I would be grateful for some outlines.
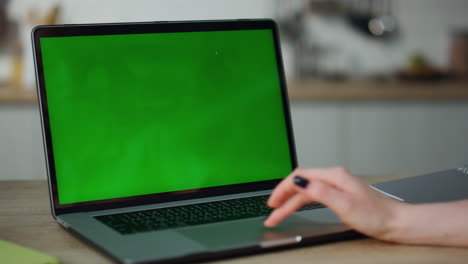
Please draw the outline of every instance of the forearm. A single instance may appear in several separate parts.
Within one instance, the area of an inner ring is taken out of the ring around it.
[[[468,200],[444,203],[422,204],[417,205],[407,204],[401,205],[396,211],[394,218],[389,223],[390,227],[388,233],[384,237],[385,240],[401,243],[427,245],[434,245],[468,247]]]

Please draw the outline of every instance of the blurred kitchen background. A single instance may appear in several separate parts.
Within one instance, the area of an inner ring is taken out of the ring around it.
[[[0,179],[45,179],[46,175],[30,40],[30,30],[37,24],[56,24],[174,20],[257,18],[273,18],[279,22],[283,55],[288,84],[296,143],[300,166],[324,166],[341,165],[347,167],[355,174],[367,176],[410,175],[468,165],[468,1],[462,0],[287,0],[138,0],[64,1],[46,0],[0,0]]]

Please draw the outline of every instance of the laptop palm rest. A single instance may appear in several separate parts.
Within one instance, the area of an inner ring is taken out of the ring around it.
[[[298,243],[304,238],[311,237],[315,237],[326,234],[343,232],[350,229],[338,221],[329,220],[336,217],[331,217],[327,219],[327,215],[333,215],[329,209],[317,209],[303,213],[299,213],[289,217],[275,228],[267,228],[262,225],[265,218],[261,217],[239,221],[225,222],[178,230],[178,232],[191,239],[196,241],[205,246],[211,251],[215,251],[234,247],[245,247],[254,245],[258,245],[265,248],[290,244]]]

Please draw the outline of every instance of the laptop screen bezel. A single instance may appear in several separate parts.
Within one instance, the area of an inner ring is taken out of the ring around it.
[[[286,125],[292,169],[297,168],[297,160],[293,135],[288,96],[286,86],[277,25],[272,19],[253,19],[251,20],[196,21],[156,22],[98,24],[39,26],[33,29],[32,36],[38,98],[40,109],[45,155],[51,202],[54,215],[69,213],[117,208],[141,205],[206,197],[265,190],[269,190],[275,187],[281,179],[228,185],[189,190],[143,195],[84,202],[64,204],[59,204],[58,193],[50,124],[40,42],[40,38],[50,37],[90,36],[103,35],[135,34],[181,32],[220,31],[267,29],[272,30],[283,106],[284,118]]]

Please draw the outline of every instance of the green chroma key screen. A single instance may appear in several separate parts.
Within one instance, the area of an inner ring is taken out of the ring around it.
[[[58,191],[60,205],[64,204],[235,184],[283,178],[292,170],[272,30],[238,30],[224,31],[60,37],[40,38]]]

